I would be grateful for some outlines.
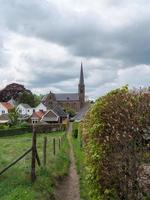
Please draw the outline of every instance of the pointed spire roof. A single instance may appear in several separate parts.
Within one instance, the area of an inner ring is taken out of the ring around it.
[[[81,67],[80,76],[80,80],[79,84],[82,85],[84,85],[84,79],[83,66],[82,61],[81,63]]]

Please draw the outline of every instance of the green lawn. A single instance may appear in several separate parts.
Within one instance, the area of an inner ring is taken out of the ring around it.
[[[48,140],[47,149],[47,163],[46,167],[38,167],[36,164],[37,181],[33,184],[31,184],[30,177],[31,153],[1,176],[0,177],[0,200],[41,200],[52,199],[54,183],[56,178],[63,176],[68,172],[69,160],[69,148],[67,139],[66,138],[59,152],[58,139],[65,133],[61,132],[56,133],[52,133],[46,134]],[[27,149],[31,147],[32,135],[30,134],[25,134],[25,135],[6,137],[0,138],[0,171],[11,162],[26,151]],[[43,142],[45,134],[41,134],[37,136],[37,146],[40,159],[42,162],[42,156]],[[57,153],[55,157],[53,154],[53,138],[56,138],[56,151]]]

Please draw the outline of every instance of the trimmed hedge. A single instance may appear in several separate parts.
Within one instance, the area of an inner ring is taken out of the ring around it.
[[[35,129],[37,133],[46,133],[58,131],[64,131],[66,130],[66,126],[62,124],[49,124],[45,125],[35,125]],[[31,124],[30,126],[22,128],[14,128],[4,129],[0,129],[0,137],[10,136],[23,134],[27,133],[32,132],[33,128],[33,127]]]
[[[141,170],[142,152],[143,154],[142,138],[145,133],[150,135],[149,129],[150,125],[150,92],[146,91],[129,91],[127,87],[123,87],[123,88],[115,90],[98,99],[86,116],[82,126],[83,148],[85,152],[85,158],[87,174],[86,178],[89,185],[89,193],[92,200],[136,200],[143,199],[147,194],[145,190],[139,186],[139,173]],[[150,197],[148,197],[144,199],[150,199]]]
[[[0,137],[11,136],[23,134],[31,132],[33,130],[29,127],[25,127],[27,128],[14,128],[4,129],[0,130]]]

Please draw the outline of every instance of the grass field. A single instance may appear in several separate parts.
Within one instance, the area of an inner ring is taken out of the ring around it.
[[[37,181],[33,184],[31,184],[30,177],[31,157],[31,153],[1,176],[0,177],[0,200],[41,200],[52,199],[53,193],[53,188],[55,180],[60,177],[65,175],[68,171],[69,161],[69,149],[68,142],[69,141],[65,140],[59,152],[58,139],[65,133],[61,132],[53,133],[46,134],[48,139],[47,150],[47,163],[46,167],[38,167],[36,164]],[[0,138],[0,171],[11,162],[26,151],[27,149],[31,147],[32,135],[30,134],[24,134],[26,135],[15,136]],[[40,159],[42,162],[42,156],[43,142],[45,134],[41,134],[37,136],[37,147]],[[56,151],[57,153],[55,157],[53,154],[53,138],[56,138]]]

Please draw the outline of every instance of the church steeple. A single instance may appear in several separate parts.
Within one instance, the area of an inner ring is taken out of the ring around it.
[[[80,77],[78,89],[80,104],[80,108],[82,108],[84,106],[85,102],[85,87],[84,80],[83,65],[81,61],[81,64]]]
[[[82,61],[81,63],[81,67],[80,76],[80,80],[79,84],[82,85],[84,85],[84,79],[83,66]]]

